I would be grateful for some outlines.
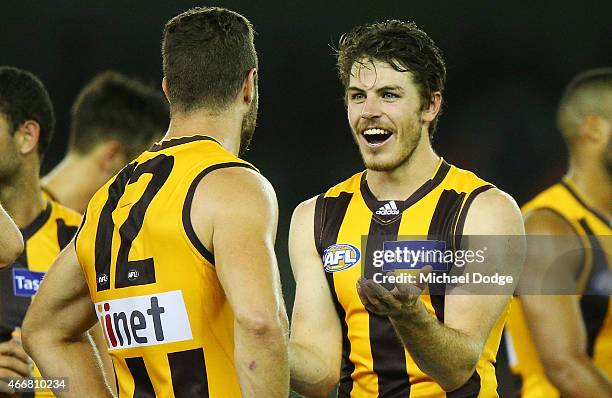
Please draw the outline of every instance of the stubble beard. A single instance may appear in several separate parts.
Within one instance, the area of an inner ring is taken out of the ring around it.
[[[17,154],[11,151],[15,148],[5,148],[4,153],[0,157],[0,187],[4,187],[13,185],[15,181],[18,177],[21,166],[19,158]]]
[[[367,157],[360,151],[362,159],[367,169],[379,172],[390,172],[399,168],[408,163],[417,147],[421,138],[423,124],[416,121],[412,121],[410,130],[411,132],[407,138],[408,142],[404,145],[399,142],[399,154],[386,162],[372,161],[368,161]]]
[[[244,155],[248,150],[254,134],[256,127],[257,123],[258,103],[257,96],[252,102],[249,110],[244,116],[241,127],[241,132],[239,152],[239,156]]]

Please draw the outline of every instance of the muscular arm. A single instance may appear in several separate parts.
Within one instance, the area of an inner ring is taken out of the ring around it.
[[[547,376],[564,397],[597,397],[612,396],[612,382],[603,375],[589,358],[586,351],[586,332],[581,313],[578,296],[568,294],[564,295],[535,295],[526,293],[520,297],[527,323]],[[552,273],[558,278],[565,278],[554,282],[575,285],[574,272],[564,272],[573,270],[576,265],[569,263],[559,263],[559,254],[568,251],[566,239],[548,239],[543,241],[547,245],[539,245],[536,253],[528,253],[527,266],[542,267],[555,263],[555,266],[567,269]],[[564,236],[575,235],[574,231],[568,223],[555,213],[547,210],[537,210],[527,214],[525,221],[526,232],[533,235]],[[578,247],[581,243],[576,235],[575,243]],[[573,259],[566,257],[569,262]]]
[[[22,236],[18,228],[0,204],[0,269],[13,263],[22,252],[24,249],[24,245]]]
[[[46,275],[26,315],[22,329],[22,338],[25,350],[31,356],[45,378],[69,378],[69,388],[67,392],[59,392],[59,397],[81,397],[85,396],[112,397],[111,389],[105,382],[100,363],[98,362],[94,348],[87,332],[96,323],[96,317],[83,273],[78,262],[73,241],[62,251]]]
[[[215,171],[204,178],[196,191],[192,213],[192,223],[201,241],[214,252],[216,271],[234,314],[235,363],[243,397],[287,397],[289,388],[287,341],[288,322],[281,291],[279,274],[274,249],[278,215],[277,202],[272,186],[261,175],[244,168],[229,168]]]
[[[100,325],[97,321],[96,323],[88,332],[96,349],[102,368],[106,382],[111,388],[114,395],[118,395],[117,387],[115,380],[116,378],[115,371],[112,360],[108,353],[108,346]]]
[[[296,294],[293,310],[289,350],[292,390],[309,397],[327,397],[330,391],[338,381],[341,361],[341,327],[324,274],[322,262],[316,250],[314,240],[314,212],[315,198],[298,205],[293,215],[289,237],[289,251],[293,273],[296,281]]]
[[[433,378],[445,391],[453,391],[465,384],[474,371],[490,332],[509,302],[510,295],[482,295],[471,293],[445,295],[444,322],[443,324],[428,313],[422,301],[414,293],[408,300],[402,301],[380,286],[374,286],[372,281],[368,281],[361,289],[362,300],[368,302],[368,296],[377,296],[391,306],[392,310],[388,315],[403,343],[419,367]],[[478,195],[469,209],[463,235],[524,235],[520,212],[512,198],[498,190],[490,190]],[[495,245],[496,263],[504,265],[509,274],[516,274],[522,263],[522,239],[500,239],[487,239],[488,245]],[[371,288],[379,289],[377,294],[367,294]],[[373,305],[370,298],[369,309]]]
[[[11,339],[10,341],[0,342],[0,393],[11,391],[1,379],[5,378],[26,377],[30,375],[29,359],[18,341]],[[24,245],[22,236],[20,231],[0,204],[0,269],[13,263],[24,250]]]

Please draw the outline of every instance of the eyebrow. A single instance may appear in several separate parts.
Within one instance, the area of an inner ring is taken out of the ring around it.
[[[402,92],[404,91],[403,87],[402,87],[398,85],[386,85],[388,86],[384,86],[378,89],[377,88],[377,92],[391,91],[395,91]]]
[[[376,92],[381,93],[379,92],[390,91],[394,91],[403,92],[404,90],[401,86],[397,85],[387,85],[376,89]],[[351,91],[363,92],[367,91],[363,89],[355,86],[351,86],[347,88],[347,91]]]

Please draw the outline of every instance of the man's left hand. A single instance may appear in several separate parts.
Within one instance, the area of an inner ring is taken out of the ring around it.
[[[425,266],[416,276],[415,283],[395,283],[395,287],[391,290],[388,290],[380,284],[368,279],[361,277],[357,283],[357,291],[361,301],[366,309],[370,312],[382,316],[387,316],[391,318],[398,318],[413,310],[427,284],[419,282],[424,279],[420,275],[425,275],[431,272],[432,266]],[[400,276],[401,274],[394,272],[391,275]]]

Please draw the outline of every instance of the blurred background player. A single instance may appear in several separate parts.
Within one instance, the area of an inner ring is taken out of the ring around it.
[[[2,268],[13,263],[24,249],[23,240],[20,232],[14,222],[6,212],[0,203],[0,268]],[[4,126],[0,126],[0,131],[4,130]],[[3,120],[0,120],[0,124],[2,124]]]
[[[275,194],[268,181],[237,155],[247,147],[255,128],[257,109],[257,60],[251,23],[242,16],[223,8],[196,8],[172,18],[165,26],[163,43],[164,91],[169,101],[172,116],[166,139],[146,151],[94,195],[77,238],[64,250],[44,280],[23,327],[24,344],[46,377],[69,377],[69,396],[110,396],[110,392],[93,357],[93,350],[82,334],[100,319],[107,337],[121,395],[139,396],[284,397],[288,395],[287,323],[274,250],[278,212]]]
[[[167,101],[154,89],[114,71],[108,71],[100,74],[87,84],[79,94],[72,108],[69,151],[64,161],[51,172],[43,181],[44,189],[53,200],[82,213],[91,197],[105,182],[142,151],[162,136],[168,125],[168,110]],[[100,350],[105,349],[106,343],[99,333],[92,334]],[[111,372],[111,367],[109,361],[106,373]]]
[[[339,380],[338,397],[392,397],[497,396],[494,362],[510,295],[445,295],[443,290],[435,296],[392,297],[388,291],[374,290],[361,276],[371,279],[374,272],[372,262],[374,250],[382,249],[382,241],[395,241],[403,235],[422,236],[445,240],[449,248],[456,247],[462,235],[523,235],[523,226],[518,207],[512,198],[471,173],[448,164],[432,149],[431,142],[441,107],[446,71],[440,52],[432,40],[412,23],[389,21],[354,28],[339,40],[338,69],[345,91],[348,121],[367,170],[357,174],[320,195],[299,205],[294,212],[289,240],[291,262],[297,286],[292,322],[290,350],[291,384],[294,390],[307,396],[325,397]],[[512,269],[521,247],[510,244],[496,251],[500,260]],[[337,247],[351,245],[353,251],[340,269],[333,269],[332,255]],[[364,235],[368,243],[362,245]]]
[[[125,165],[162,137],[168,126],[169,118],[167,102],[159,91],[114,71],[107,71],[98,75],[82,89],[71,109],[69,149],[65,159],[43,179],[43,185],[47,193],[64,205],[83,214],[92,195]]]
[[[43,276],[61,249],[67,245],[76,231],[81,219],[79,214],[42,195],[39,174],[42,157],[52,137],[55,121],[52,104],[45,88],[38,78],[29,72],[3,65],[0,69],[0,201],[21,231],[25,248],[15,263],[0,271],[0,377],[30,376],[30,370],[27,357],[21,346],[11,339],[12,332],[21,325],[26,312]]]
[[[558,126],[568,147],[569,157],[569,170],[561,181],[541,193],[523,207],[526,233],[537,235],[572,237],[570,242],[565,238],[549,239],[547,245],[539,245],[533,261],[529,261],[527,265],[534,268],[533,275],[540,271],[548,278],[555,278],[557,293],[560,287],[570,285],[570,291],[578,294],[542,295],[520,285],[521,298],[514,300],[507,328],[511,343],[508,351],[516,356],[511,366],[522,378],[521,394],[523,398],[586,397],[612,397],[612,286],[611,282],[612,251],[612,67],[587,71],[575,77],[567,87],[560,101],[558,112]],[[579,256],[564,256],[564,263],[559,263],[560,254],[568,252],[568,247],[580,248]],[[524,277],[528,283],[532,274],[526,266]]]

